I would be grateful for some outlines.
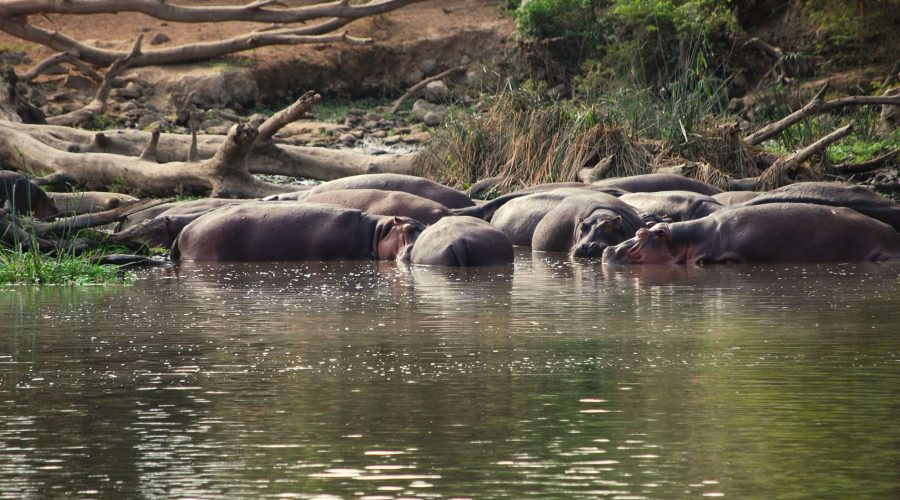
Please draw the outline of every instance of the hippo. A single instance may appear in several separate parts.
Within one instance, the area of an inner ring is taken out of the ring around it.
[[[173,260],[185,260],[219,262],[364,260],[370,259],[393,260],[408,245],[412,244],[424,229],[424,224],[406,217],[371,215],[358,210],[330,205],[307,203],[275,203],[258,201],[244,204],[223,207],[202,215],[182,230],[172,247],[171,256]]]
[[[62,193],[57,193],[49,192],[47,194],[57,207],[64,213],[77,215],[100,212],[112,209],[137,202],[138,198],[124,194],[104,192],[84,191],[86,192]]]
[[[391,191],[401,191],[413,194],[438,202],[449,208],[459,208],[472,207],[474,204],[470,198],[463,193],[457,190],[427,179],[415,176],[388,173],[380,174],[365,174],[336,179],[313,187],[310,191],[310,195],[334,190],[353,189],[377,189]]]
[[[724,208],[722,204],[710,196],[690,191],[660,191],[649,193],[634,193],[623,195],[620,200],[632,206],[641,214],[647,214],[651,217],[656,216],[668,218],[670,222],[678,222],[697,219],[718,211]]]
[[[604,251],[603,262],[610,264],[647,264],[668,263],[692,265],[701,265],[709,263],[804,263],[893,260],[900,258],[900,234],[888,225],[847,208],[797,203],[773,203],[765,205],[726,209],[697,220],[667,224],[658,224],[649,229],[638,230],[635,237]]]
[[[214,198],[201,198],[196,200],[165,203],[131,214],[118,224],[115,230],[116,232],[123,231],[133,226],[157,217],[163,214],[168,215],[178,215],[201,214],[216,208],[224,206],[246,203],[252,200],[236,199]]]
[[[711,196],[717,201],[723,205],[734,205],[748,201],[757,197],[762,193],[753,191],[727,191]]]
[[[200,212],[186,215],[161,215],[130,226],[125,230],[113,233],[108,238],[108,243],[123,245],[134,250],[145,248],[155,248],[162,247],[167,249],[171,247],[184,227],[207,212]]]
[[[809,203],[821,205],[848,207],[858,212],[891,225],[895,230],[900,231],[900,205],[879,195],[873,191],[863,186],[852,186],[834,182],[802,182],[781,187],[761,194],[753,199],[734,206],[734,207],[757,206],[773,203]]]
[[[540,184],[500,196],[494,199],[476,206],[460,209],[451,209],[451,214],[477,217],[487,221],[491,221],[495,213],[508,202],[528,195],[556,191],[570,195],[577,195],[586,192],[601,192],[618,197],[629,192],[615,187],[589,185],[577,182],[562,182],[560,183],[552,183]]]
[[[514,259],[513,244],[507,236],[489,223],[477,218],[465,216],[450,216],[442,219],[424,230],[411,248],[402,258],[414,264],[465,267],[511,265]]]
[[[680,190],[678,191],[689,191],[710,196],[724,192],[721,189],[701,181],[674,174],[655,173],[615,178],[609,178],[594,182],[592,185],[620,188],[633,193]]]
[[[302,201],[306,199],[309,195],[312,188],[311,186],[301,190],[278,194],[272,195],[262,198],[263,201]]]
[[[628,205],[615,197],[601,193],[595,193],[590,196],[584,197],[580,196],[568,197],[547,213],[534,229],[531,244],[532,250],[551,252],[571,252],[574,257],[601,257],[606,246],[618,244],[632,237],[644,224],[637,212]]]
[[[387,215],[406,216],[428,225],[433,224],[448,214],[448,208],[437,202],[416,195],[401,191],[387,191],[375,189],[348,189],[329,191],[310,195],[305,201],[312,203],[318,203],[331,204],[361,210],[374,215]]]
[[[39,219],[49,219],[55,217],[59,212],[58,208],[43,190],[23,175],[13,171],[0,171],[0,207],[8,201],[17,215],[30,215]]]

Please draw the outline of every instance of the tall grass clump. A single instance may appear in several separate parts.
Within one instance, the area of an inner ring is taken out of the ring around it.
[[[36,251],[30,251],[18,248],[0,248],[0,285],[20,284],[37,285],[66,285],[107,284],[132,281],[133,277],[130,273],[122,273],[117,266],[94,264],[89,256],[61,252],[54,255],[46,254]]]
[[[505,187],[577,180],[577,173],[581,168],[593,167],[603,158],[615,154],[617,158],[614,175],[632,175],[649,171],[649,155],[641,146],[630,142],[618,128],[606,122],[598,104],[578,105],[544,97],[540,92],[525,88],[508,88],[493,98],[487,109],[479,113],[468,113],[455,117],[434,133],[423,155],[423,166],[426,175],[445,183],[460,186],[467,186],[483,178],[503,176]]]

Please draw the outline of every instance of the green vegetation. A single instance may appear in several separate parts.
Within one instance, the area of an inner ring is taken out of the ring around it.
[[[120,271],[117,266],[94,264],[88,255],[75,255],[64,252],[53,255],[43,254],[39,252],[26,251],[20,248],[0,248],[0,285],[21,284],[39,285],[46,284],[79,285],[95,284],[130,283],[134,278],[134,274]]]
[[[373,111],[381,113],[381,107],[388,106],[391,104],[391,100],[386,98],[368,98],[351,100],[338,98],[325,98],[315,106],[312,112],[316,120],[327,122],[340,122],[348,113],[351,109],[358,109],[366,112]],[[406,110],[410,109],[412,104],[408,99]]]

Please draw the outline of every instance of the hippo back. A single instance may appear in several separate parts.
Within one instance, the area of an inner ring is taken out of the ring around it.
[[[288,203],[255,202],[224,207],[205,214],[187,225],[181,232],[172,248],[172,259],[224,262],[352,260],[374,258],[376,219],[358,210],[334,206],[308,203]]]
[[[863,186],[851,186],[840,183],[822,182],[805,182],[792,184],[764,193],[753,199],[740,204],[734,207],[755,206],[773,203],[807,203],[831,206],[846,207],[890,225],[900,232],[900,205],[879,195],[873,191]]]
[[[435,223],[447,214],[448,210],[444,205],[423,197],[401,191],[386,191],[375,189],[349,189],[329,191],[310,195],[305,201],[312,203],[321,203],[332,204],[364,211],[371,214],[409,217],[427,225]]]
[[[470,198],[463,193],[457,190],[424,178],[407,175],[387,174],[366,174],[347,177],[330,181],[319,185],[310,190],[311,195],[333,190],[354,189],[377,189],[391,191],[401,191],[413,194],[438,202],[449,208],[459,208],[470,207],[474,205]]]
[[[609,178],[594,182],[593,185],[616,187],[633,193],[644,192],[670,191],[674,190],[694,192],[711,196],[723,192],[721,189],[701,181],[678,175],[672,174],[657,173],[615,178]]]
[[[711,214],[723,209],[723,205],[710,196],[688,191],[679,191],[661,191],[649,193],[633,193],[624,195],[618,199],[632,206],[641,213],[648,214],[670,219],[671,221],[678,222],[697,219]]]
[[[513,244],[504,233],[481,219],[463,216],[451,216],[442,219],[422,232],[413,246],[410,260],[414,264],[465,267],[504,265],[512,264],[514,257]]]
[[[711,196],[718,202],[725,206],[734,205],[748,201],[757,197],[762,193],[753,191],[728,191]]]

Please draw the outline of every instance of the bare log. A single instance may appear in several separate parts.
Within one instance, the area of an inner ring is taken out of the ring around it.
[[[895,148],[884,154],[865,162],[855,163],[843,163],[832,167],[833,171],[839,174],[846,175],[851,175],[869,172],[881,168],[886,165],[892,160],[897,157],[900,152],[900,148]]]
[[[778,161],[760,175],[757,180],[755,190],[762,191],[769,190],[790,183],[800,166],[807,160],[824,149],[832,143],[852,133],[852,125],[847,125],[835,130],[811,144]]]
[[[756,145],[779,134],[784,130],[806,118],[848,106],[871,105],[900,105],[900,95],[894,96],[852,96],[840,98],[829,101],[824,100],[823,97],[829,87],[827,83],[809,102],[800,109],[789,115],[754,132],[743,139],[744,143],[748,145]]]
[[[169,48],[145,51],[131,61],[130,67],[173,64],[204,60],[259,47],[274,45],[291,45],[340,42],[365,45],[373,42],[369,39],[351,37],[345,33],[325,35],[349,23],[352,19],[333,19],[310,27],[269,31],[256,31],[219,41],[188,44]],[[0,17],[0,29],[16,37],[47,46],[55,50],[74,53],[79,58],[87,63],[102,66],[107,66],[127,55],[126,52],[96,48],[80,42],[62,33],[47,30],[24,22],[21,18],[11,19]]]
[[[96,116],[104,113],[107,106],[107,102],[112,85],[119,74],[127,68],[134,59],[140,55],[143,35],[139,35],[136,40],[129,54],[117,60],[111,65],[95,95],[94,99],[87,105],[77,110],[61,115],[47,118],[48,123],[54,125],[73,125],[87,122],[91,120]]]
[[[297,120],[312,108],[317,103],[321,100],[321,96],[313,91],[309,91],[305,93],[291,105],[284,109],[274,114],[259,126],[259,133],[256,139],[255,144],[267,142],[282,128],[288,124]]]
[[[150,162],[157,162],[157,152],[158,144],[161,132],[160,128],[157,125],[151,132],[151,138],[145,149],[141,152],[140,159]]]
[[[37,174],[63,174],[77,179],[80,185],[93,189],[117,183],[132,192],[155,196],[166,196],[176,193],[225,193],[229,196],[250,198],[289,191],[293,188],[258,181],[240,170],[246,168],[243,157],[248,149],[243,147],[244,133],[241,125],[234,126],[212,159],[197,163],[175,162],[160,164],[145,161],[135,156],[130,157],[101,153],[77,153],[57,150],[14,128],[7,122],[0,122],[0,161],[7,165],[22,167],[26,165]],[[241,183],[232,182],[231,177],[239,179]]]
[[[389,111],[391,114],[395,114],[406,100],[414,95],[430,83],[450,76],[465,70],[465,66],[458,66],[443,72],[424,79],[411,87],[401,96],[393,102]]]
[[[59,219],[49,222],[20,223],[19,225],[30,228],[32,232],[41,237],[56,236],[71,236],[78,230],[101,226],[119,221],[136,212],[175,200],[173,199],[146,199],[138,202],[105,211],[78,215]]]
[[[103,81],[103,77],[92,68],[79,59],[73,53],[61,52],[50,56],[38,63],[25,73],[20,76],[21,81],[30,82],[42,74],[53,66],[64,63],[71,64],[83,74],[87,77],[99,83]]]
[[[379,0],[356,5],[344,0],[294,8],[270,9],[264,8],[279,2],[264,0],[254,1],[242,6],[198,6],[174,5],[164,0],[95,0],[78,2],[54,0],[6,0],[0,6],[0,17],[12,17],[54,13],[63,14],[91,14],[129,12],[139,12],[161,20],[190,23],[197,23],[231,21],[243,21],[286,24],[302,22],[325,17],[353,19],[384,13],[421,0]]]
[[[601,179],[605,178],[615,165],[615,161],[616,155],[613,154],[600,160],[595,167],[587,168],[583,168],[579,170],[577,176],[580,181],[586,184],[590,184]]]
[[[419,155],[415,153],[396,155],[370,155],[350,151],[313,147],[278,144],[272,141],[265,143],[257,142],[246,159],[247,166],[251,173],[279,175],[326,180],[367,173],[397,173],[415,175],[418,171]],[[151,133],[134,129],[108,130],[99,134],[84,130],[65,127],[29,125],[20,123],[0,122],[0,129],[14,130],[55,150],[76,153],[107,153],[111,156],[139,157],[151,138]],[[157,149],[157,161],[163,164],[183,162],[191,141],[191,136],[180,134],[161,134]],[[197,139],[200,160],[211,158],[223,142],[224,136],[200,134]],[[12,168],[19,166],[18,160],[7,164]],[[97,135],[104,138],[100,141],[96,140]],[[134,159],[124,158],[128,162]]]
[[[757,37],[753,37],[744,43],[743,47],[748,47],[752,46],[761,50],[777,60],[784,56],[783,50],[764,41]]]

